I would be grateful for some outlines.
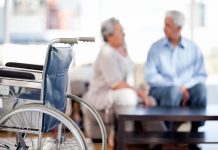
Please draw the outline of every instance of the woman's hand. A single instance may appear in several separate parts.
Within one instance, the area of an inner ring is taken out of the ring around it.
[[[153,101],[150,99],[148,95],[146,95],[144,91],[137,89],[132,88],[129,84],[123,81],[121,81],[119,82],[113,86],[114,91],[115,90],[118,89],[129,88],[134,90],[137,94],[143,101],[145,105],[146,106],[151,107],[149,106],[153,106],[155,105]]]
[[[147,95],[146,96],[144,92],[140,90],[136,90],[136,91],[138,95],[143,101],[146,107],[147,106],[149,107],[154,105],[153,104],[152,102]]]

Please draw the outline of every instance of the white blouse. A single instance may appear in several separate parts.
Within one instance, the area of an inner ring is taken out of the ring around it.
[[[131,59],[127,56],[122,55],[115,49],[108,44],[104,44],[101,48],[94,65],[94,74],[92,79],[90,83],[89,91],[88,92],[84,98],[96,108],[96,109],[101,110],[108,108],[110,108],[113,104],[113,100],[110,95],[110,91],[112,90],[113,85],[121,81],[127,81],[128,75],[133,73],[135,68],[135,66]]]

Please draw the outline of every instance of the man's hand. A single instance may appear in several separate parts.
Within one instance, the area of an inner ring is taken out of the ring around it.
[[[182,106],[186,106],[189,100],[190,96],[188,89],[184,86],[181,87],[182,95]]]

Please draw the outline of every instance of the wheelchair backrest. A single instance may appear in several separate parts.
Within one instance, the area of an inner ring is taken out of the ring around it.
[[[65,112],[66,106],[66,95],[68,83],[68,71],[70,64],[72,60],[72,46],[68,45],[66,48],[66,46],[60,47],[55,46],[56,44],[54,45],[49,45],[48,48],[45,63],[43,69],[43,82],[41,95],[41,99],[44,103],[47,106],[55,108],[63,112]],[[53,119],[46,117],[48,116],[44,116],[43,123],[43,130],[48,130],[49,128],[55,124],[55,120],[51,120]]]

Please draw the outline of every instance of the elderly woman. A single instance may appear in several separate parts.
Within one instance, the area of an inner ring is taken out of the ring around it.
[[[109,117],[103,118],[104,122],[110,121],[106,118],[111,118],[113,114],[113,106],[118,105],[126,106],[129,105],[135,105],[138,103],[138,99],[142,100],[146,106],[152,105],[151,100],[146,96],[144,92],[139,90],[132,87],[127,83],[127,79],[128,75],[134,71],[134,64],[129,57],[127,51],[124,38],[125,35],[123,31],[123,28],[118,20],[114,18],[110,18],[102,23],[101,31],[105,44],[101,48],[94,65],[94,75],[91,81],[89,90],[85,98],[88,102],[92,104],[97,110],[102,111]],[[112,125],[109,134],[109,144],[113,146],[113,127]]]

